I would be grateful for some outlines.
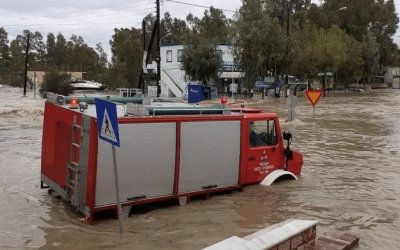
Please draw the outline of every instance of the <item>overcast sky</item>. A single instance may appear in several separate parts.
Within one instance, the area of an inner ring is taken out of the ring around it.
[[[150,13],[155,14],[156,9],[155,0],[71,0],[67,1],[49,0],[0,0],[0,27],[4,27],[8,34],[9,41],[13,39],[25,29],[32,31],[40,31],[45,38],[50,31],[57,35],[59,31],[68,39],[74,34],[82,36],[85,42],[92,46],[100,42],[109,54],[109,41],[113,33],[114,28],[120,28],[141,27],[141,22],[144,16]],[[161,16],[165,12],[170,12],[171,16],[184,19],[189,12],[197,16],[202,16],[206,8],[176,3],[164,0],[161,6]],[[234,11],[241,6],[241,0],[178,0],[178,2],[185,2],[197,5],[210,6]],[[231,17],[233,13],[226,10],[225,15]]]
[[[100,42],[109,54],[109,41],[113,33],[114,28],[120,28],[141,27],[141,21],[145,15],[151,13],[155,14],[155,0],[70,0],[66,1],[50,0],[0,0],[0,27],[4,27],[9,35],[9,40],[13,39],[25,29],[32,31],[40,31],[45,38],[50,31],[56,35],[60,31],[68,40],[72,33],[83,37],[86,43],[93,47]],[[241,0],[173,0],[174,2],[168,0],[164,0],[161,7],[161,13],[170,12],[171,16],[183,19],[190,13],[202,18],[205,8],[193,5],[208,6],[212,6],[223,9],[226,16],[231,17],[234,11],[241,7]],[[399,12],[400,4],[400,0],[395,0],[397,12]],[[398,32],[394,40],[400,44],[400,33]],[[175,2],[184,2],[192,4],[192,5],[187,5]]]

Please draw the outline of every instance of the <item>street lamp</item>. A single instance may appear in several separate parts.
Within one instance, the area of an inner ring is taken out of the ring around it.
[[[161,43],[163,39],[167,37],[172,35],[172,33],[167,33],[167,34],[160,38],[160,43]]]
[[[328,30],[329,20],[329,15],[334,12],[344,10],[345,10],[348,8],[345,6],[338,9],[334,10],[333,10],[327,13],[327,18],[325,30],[325,43],[324,60],[324,71],[323,88],[323,95],[325,98],[325,93],[327,81],[327,41]]]

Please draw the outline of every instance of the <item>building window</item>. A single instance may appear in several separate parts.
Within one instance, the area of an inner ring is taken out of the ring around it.
[[[166,62],[172,62],[172,50],[167,50],[166,53]]]
[[[181,62],[182,60],[182,52],[183,50],[182,49],[178,49],[177,52],[177,62]]]

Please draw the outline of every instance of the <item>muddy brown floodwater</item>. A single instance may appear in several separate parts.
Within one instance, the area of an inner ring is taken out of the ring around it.
[[[297,118],[294,122],[285,122],[287,115],[285,99],[257,102],[257,106],[280,114],[282,127],[292,130],[293,136],[293,147],[299,149],[304,155],[303,174],[298,181],[279,182],[270,187],[252,186],[244,188],[243,192],[213,196],[208,200],[196,200],[185,206],[172,206],[156,209],[124,219],[124,234],[118,234],[118,220],[107,218],[96,220],[94,227],[82,221],[80,215],[75,213],[61,201],[47,194],[46,190],[40,189],[40,160],[43,108],[44,101],[39,98],[35,99],[30,91],[26,97],[22,97],[22,89],[10,88],[2,86],[0,93],[0,249],[200,249],[231,236],[244,236],[275,223],[281,222],[289,218],[318,220],[318,233],[333,230],[349,230],[361,236],[360,249],[400,249],[400,90],[373,91],[355,94],[333,94],[321,99],[316,108],[316,118],[312,119],[312,109],[306,97],[298,97]]]

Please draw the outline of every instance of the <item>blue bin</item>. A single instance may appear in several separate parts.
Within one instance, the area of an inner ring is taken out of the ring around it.
[[[203,86],[201,85],[193,85],[189,84],[188,87],[188,103],[197,103],[203,100],[204,95],[203,90]]]

